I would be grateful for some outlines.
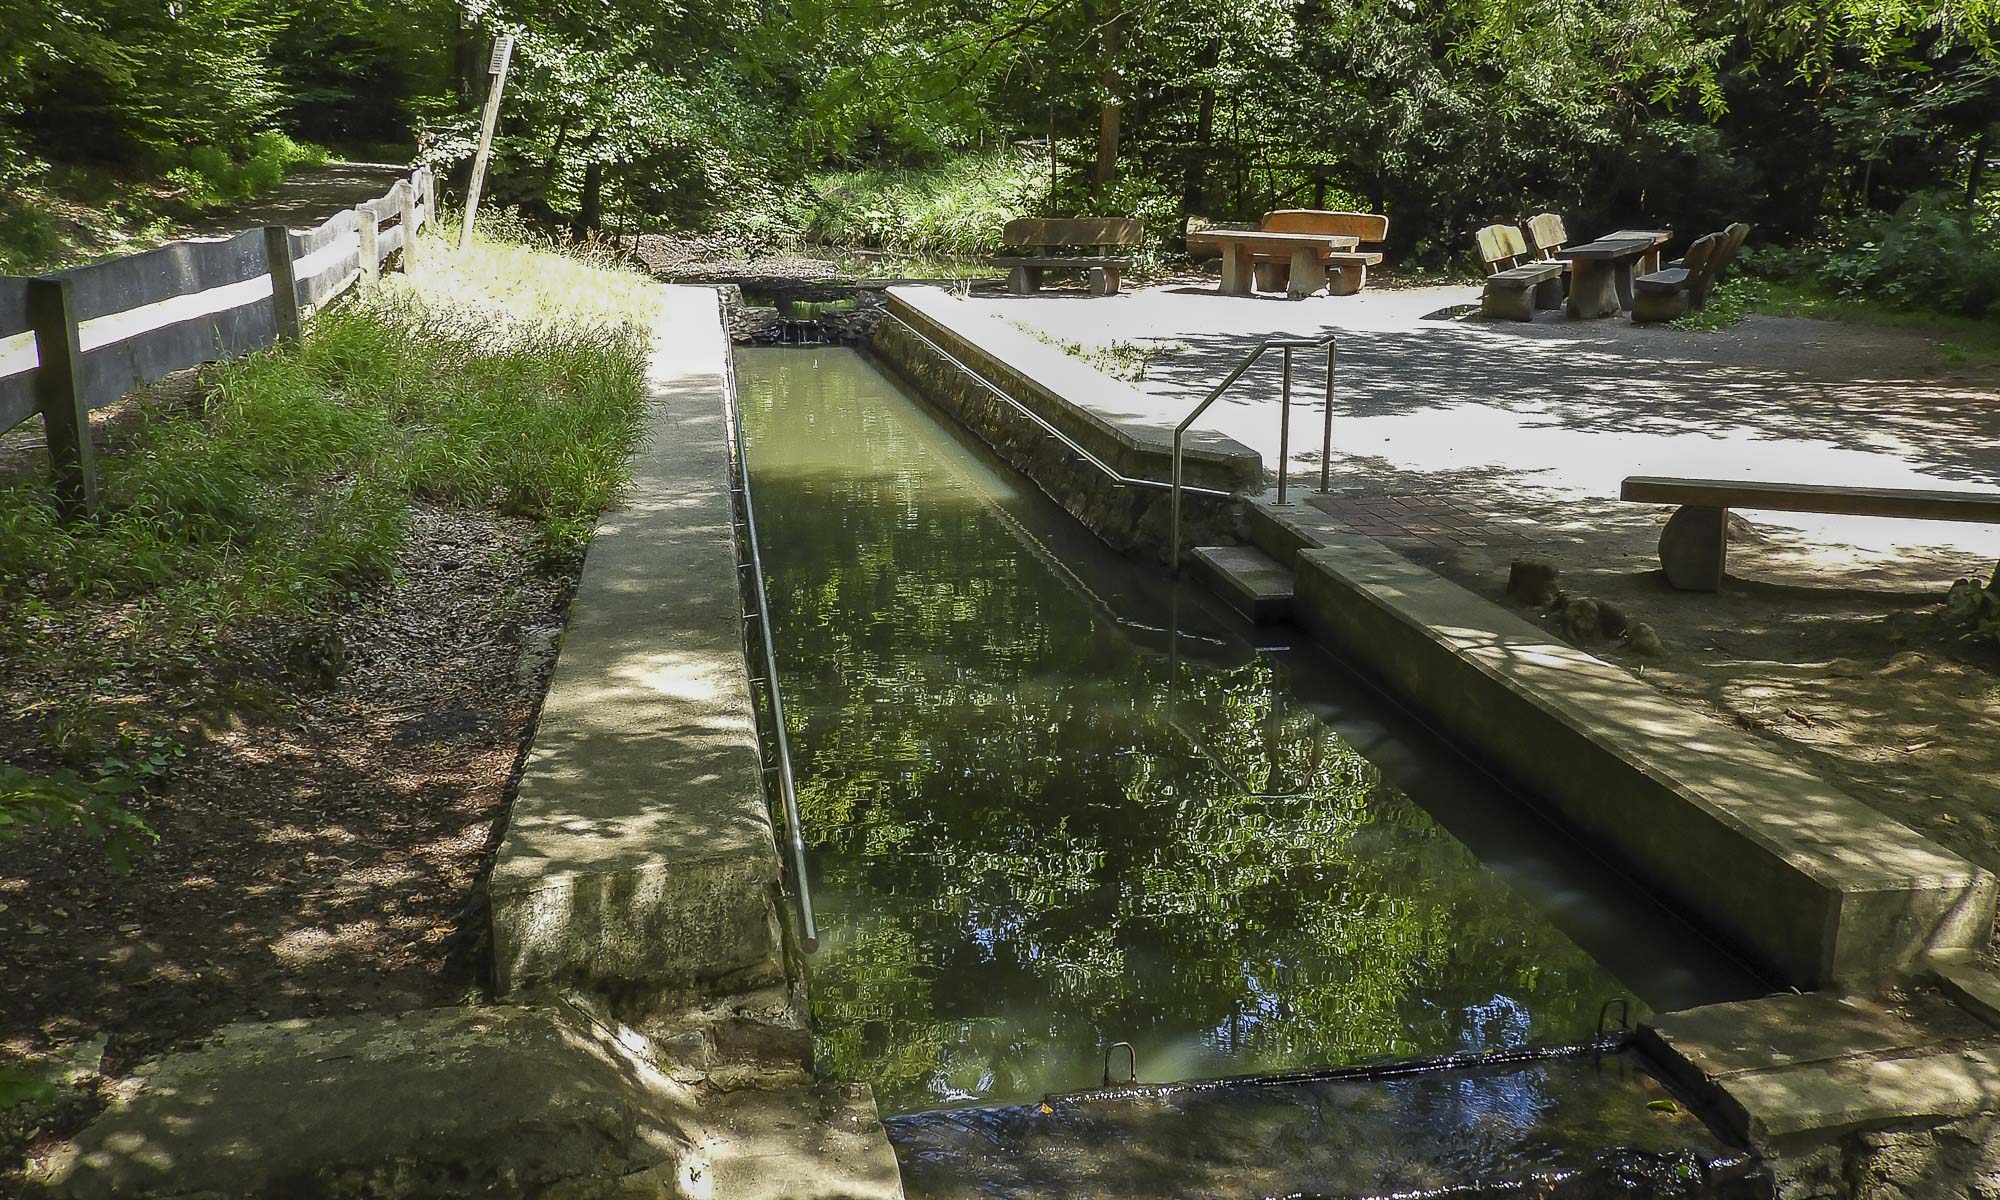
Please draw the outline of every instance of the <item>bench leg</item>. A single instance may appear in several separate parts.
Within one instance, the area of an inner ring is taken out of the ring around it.
[[[1636,323],[1659,323],[1673,320],[1685,315],[1689,308],[1687,292],[1683,289],[1676,289],[1670,292],[1640,291],[1635,297],[1631,319]]]
[[[1678,509],[1667,522],[1659,542],[1659,556],[1669,583],[1678,590],[1713,592],[1720,590],[1726,568],[1728,509],[1688,505]]]
[[[1327,269],[1310,248],[1301,246],[1293,251],[1286,273],[1285,291],[1289,299],[1300,300],[1318,291],[1326,283]]]
[[[1533,290],[1533,307],[1539,311],[1550,311],[1562,308],[1564,303],[1563,281],[1559,275],[1536,284]]]
[[[1009,280],[1010,293],[1017,295],[1032,295],[1039,291],[1042,283],[1043,269],[1039,267],[1015,266],[1010,269]]]
[[[1571,318],[1592,319],[1615,316],[1620,310],[1613,272],[1608,269],[1606,263],[1578,258],[1573,263],[1567,313]]]
[[[1113,266],[1089,267],[1089,289],[1092,295],[1105,296],[1116,295],[1120,287],[1120,268]]]
[[[1498,288],[1488,285],[1482,293],[1482,314],[1488,318],[1521,321],[1531,321],[1533,317],[1530,289],[1520,288]]]
[[[1343,296],[1357,294],[1366,286],[1366,264],[1357,263],[1349,265],[1331,265],[1328,271],[1328,295]]]
[[[1253,279],[1256,290],[1266,292],[1286,291],[1289,281],[1288,268],[1286,264],[1267,259],[1253,259]]]
[[[1221,271],[1220,294],[1234,296],[1247,296],[1251,294],[1251,256],[1248,248],[1237,244],[1224,244],[1223,249]]]

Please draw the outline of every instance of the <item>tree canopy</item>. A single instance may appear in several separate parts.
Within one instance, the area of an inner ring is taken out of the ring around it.
[[[489,191],[499,201],[585,229],[612,219],[696,225],[773,207],[817,173],[867,165],[929,166],[982,149],[1025,144],[1050,164],[1047,208],[1135,212],[1165,237],[1188,215],[1237,220],[1282,204],[1351,204],[1390,213],[1393,250],[1436,257],[1476,225],[1550,205],[1589,225],[1637,217],[1695,227],[1751,218],[1767,237],[1809,238],[1838,216],[1939,188],[1975,195],[2000,109],[2000,0],[1446,0],[1432,5],[1390,0],[743,0],[15,0],[0,38],[0,173],[21,177],[43,163],[167,164],[200,145],[234,150],[265,129],[337,145],[418,141],[445,166],[470,157],[489,39],[504,30],[520,38]]]

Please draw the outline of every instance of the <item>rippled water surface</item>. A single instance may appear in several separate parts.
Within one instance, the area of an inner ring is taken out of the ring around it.
[[[1593,1030],[1602,1001],[1624,993],[1658,1006],[1755,990],[1746,976],[1565,847],[1518,804],[1311,652],[1258,651],[1248,629],[1106,552],[1055,508],[850,350],[741,352],[739,378],[822,943],[810,980],[822,1067],[834,1077],[873,1083],[885,1113],[1020,1099],[1101,1082],[1107,1044],[1132,1042],[1142,1079],[1196,1078],[1579,1039]]]

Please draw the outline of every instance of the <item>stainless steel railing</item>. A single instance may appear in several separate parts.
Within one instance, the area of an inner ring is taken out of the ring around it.
[[[1326,354],[1324,429],[1320,470],[1320,493],[1329,491],[1336,347],[1333,334],[1319,339],[1266,339],[1248,353],[1174,429],[1172,447],[1172,497],[1170,531],[1170,562],[1173,573],[1179,575],[1181,547],[1181,497],[1184,490],[1201,491],[1183,486],[1183,444],[1186,430],[1251,367],[1270,349],[1283,350],[1283,371],[1278,475],[1276,504],[1287,504],[1289,436],[1294,352],[1324,347]]]
[[[800,946],[808,955],[818,948],[818,937],[811,899],[783,697],[777,669],[745,441],[732,363],[726,386],[730,408],[749,562],[763,661],[766,693],[770,703],[779,791],[785,816],[794,877],[794,891],[800,923]]]

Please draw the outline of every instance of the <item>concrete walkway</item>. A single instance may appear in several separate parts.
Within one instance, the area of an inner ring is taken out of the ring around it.
[[[1569,322],[1550,315],[1530,324],[1452,319],[1453,307],[1477,303],[1474,287],[1425,288],[1303,300],[1222,297],[1196,286],[1171,286],[1115,296],[974,297],[965,303],[981,312],[1094,348],[1125,342],[1167,347],[1135,388],[1158,407],[1135,418],[1172,425],[1260,338],[1340,334],[1335,444],[1337,487],[1354,493],[1529,494],[1543,504],[1578,498],[1613,499],[1627,474],[1685,475],[2000,491],[1990,448],[2000,441],[2000,385],[1991,372],[1941,372],[1934,346],[1911,330],[1757,317],[1721,333],[1692,333],[1616,320]],[[1900,548],[1943,550],[1976,560],[2000,557],[2000,527],[1756,512],[1756,524],[1794,530],[1837,553],[1843,544],[1885,559]],[[1277,366],[1271,363],[1223,398],[1201,425],[1277,458]],[[1320,371],[1302,363],[1296,380],[1305,410],[1294,412],[1293,475],[1317,470]]]
[[[648,443],[633,461],[634,482],[620,506],[600,517],[571,608],[568,628],[490,883],[497,983],[505,996],[548,986],[575,986],[642,1005],[667,997],[739,993],[784,982],[776,899],[780,867],[766,797],[744,650],[729,474],[729,345],[713,289],[670,287],[655,328]]]

